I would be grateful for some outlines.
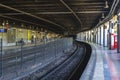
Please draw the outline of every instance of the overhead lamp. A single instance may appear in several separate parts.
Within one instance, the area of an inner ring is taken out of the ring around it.
[[[104,13],[102,13],[102,18],[105,18]]]
[[[120,15],[120,13],[117,14]]]
[[[99,19],[99,23],[101,23],[101,19]]]
[[[12,23],[15,24],[15,22]]]
[[[8,20],[7,19],[6,24],[8,24]]]
[[[35,2],[38,2],[38,0],[35,0]]]
[[[21,27],[24,27],[24,24],[21,23]]]
[[[31,30],[31,26],[30,24],[30,28]]]
[[[3,21],[2,25],[4,26],[5,25],[5,21]]]
[[[105,1],[105,7],[103,8],[109,8],[108,1]]]
[[[19,32],[22,32],[22,29],[19,29]]]

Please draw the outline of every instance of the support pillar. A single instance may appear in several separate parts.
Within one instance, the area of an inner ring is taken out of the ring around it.
[[[107,27],[108,26],[104,25],[103,30],[103,46],[106,47],[107,45]]]
[[[97,42],[99,45],[100,33],[99,31],[100,31],[98,27],[98,38]]]
[[[91,43],[93,38],[92,32],[91,30],[90,32],[91,38]]]
[[[90,39],[89,39],[91,43],[91,31],[89,31],[89,33]]]
[[[96,42],[98,45],[98,27],[97,30],[97,37]]]
[[[88,42],[90,42],[89,30],[88,33]]]
[[[94,29],[93,36],[93,42],[96,43],[96,29]]]
[[[98,31],[98,44],[100,44],[101,40],[101,30],[99,26]]]
[[[103,27],[103,45],[105,48],[105,36],[106,38],[105,33],[105,24]]]
[[[87,33],[87,40],[89,43],[89,30]]]
[[[95,34],[96,38],[95,36],[96,40],[95,38],[95,43],[97,43],[97,28]]]
[[[86,42],[87,40],[87,32],[85,32],[86,38]]]
[[[112,23],[113,22],[109,21],[109,29],[108,42],[108,47],[111,51],[111,37],[112,27]]]
[[[117,30],[117,53],[120,53],[120,14],[117,19],[118,19]]]
[[[88,40],[90,43],[90,31],[88,31]]]
[[[101,26],[101,45],[103,45],[103,26]]]
[[[100,36],[99,43],[101,46],[101,26],[100,29]]]

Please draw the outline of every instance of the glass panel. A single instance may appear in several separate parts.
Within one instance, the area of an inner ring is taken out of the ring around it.
[[[16,33],[15,29],[9,29],[7,32],[7,39],[8,43],[14,43],[15,42],[15,38],[16,37],[15,33],[16,35],[15,31]]]

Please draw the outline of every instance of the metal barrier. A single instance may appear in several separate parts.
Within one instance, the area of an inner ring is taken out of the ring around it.
[[[2,75],[2,39],[0,39],[0,78]]]
[[[71,38],[58,38],[60,39],[56,39],[46,42],[41,43],[43,44],[39,44],[35,42],[35,44],[33,46],[27,47],[22,43],[20,45],[17,49],[14,49],[9,51],[9,50],[5,52],[4,51],[4,55],[2,55],[2,40],[1,38],[0,58],[0,74],[4,74],[1,76],[4,76],[3,79],[4,77],[5,79],[5,75],[9,73],[12,74],[10,73],[15,73],[14,76],[15,77],[16,75],[16,77],[20,75],[25,73],[26,72],[36,68],[38,66],[45,65],[45,64],[50,62],[51,61],[55,60],[59,57],[64,53],[64,51],[73,46],[73,39]],[[3,67],[2,65],[3,62]]]

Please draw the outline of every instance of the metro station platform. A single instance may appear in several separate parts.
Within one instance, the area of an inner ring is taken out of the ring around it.
[[[97,44],[91,43],[90,43],[92,47],[92,51],[93,49],[92,53],[91,58],[87,66],[87,67],[84,72],[81,78],[79,79],[82,80],[120,80],[120,74],[119,76],[120,72],[120,67],[119,69],[120,65],[120,54],[116,52],[118,51],[116,50],[109,50],[105,47],[103,47]]]

